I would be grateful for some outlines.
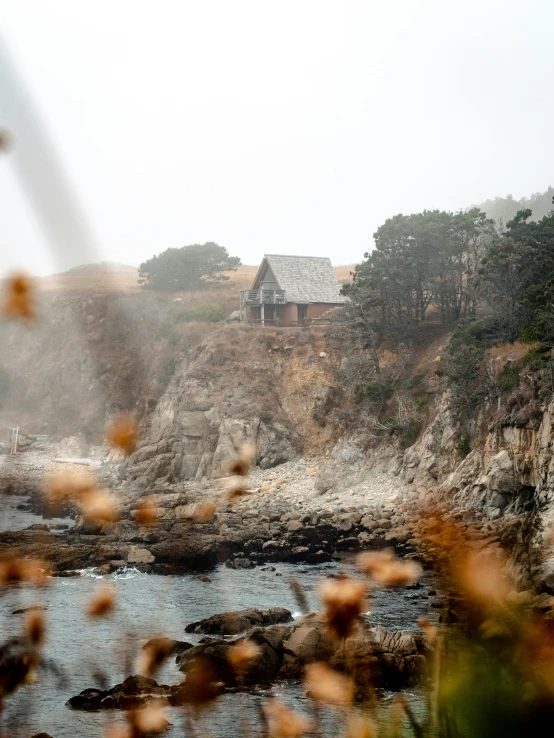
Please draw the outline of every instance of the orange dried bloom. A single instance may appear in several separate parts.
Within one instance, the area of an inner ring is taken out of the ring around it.
[[[186,679],[186,701],[199,708],[203,707],[220,695],[222,691],[220,684],[225,680],[225,676],[222,672],[221,665],[217,660],[208,655],[204,654],[194,658],[187,664]]]
[[[151,677],[155,674],[167,659],[172,655],[174,648],[173,642],[169,638],[161,636],[150,640],[144,647],[143,652],[138,660],[137,668],[139,672]]]
[[[32,644],[36,646],[41,646],[44,641],[46,629],[45,626],[45,619],[41,610],[30,610],[26,615],[23,628],[25,634]]]
[[[244,671],[251,661],[255,660],[261,653],[260,647],[252,641],[248,640],[244,640],[229,647],[227,651],[226,658],[234,670],[238,672]]]
[[[256,449],[254,445],[246,444],[240,450],[238,458],[231,462],[229,468],[229,472],[231,475],[246,476],[248,473],[255,460],[256,454]]]
[[[170,725],[166,715],[166,703],[163,701],[152,701],[142,708],[130,711],[127,716],[129,722],[133,729],[133,735],[146,736],[163,733]]]
[[[226,497],[229,502],[234,502],[249,494],[249,491],[244,482],[243,478],[237,477],[228,487],[226,491]]]
[[[46,562],[36,559],[21,558],[12,555],[7,557],[0,561],[0,585],[15,584],[25,582],[35,586],[44,586],[49,583],[48,579],[51,575],[51,568]]]
[[[194,506],[191,518],[195,523],[204,524],[212,522],[214,518],[217,509],[217,505],[215,501],[205,501]]]
[[[406,586],[415,583],[422,574],[422,569],[420,565],[413,561],[409,560],[404,561],[396,559],[393,550],[382,550],[384,551],[366,552],[359,554],[356,558],[356,563],[361,570],[371,576],[377,584],[386,587]]]
[[[138,426],[136,421],[130,414],[122,415],[115,419],[107,433],[108,442],[112,447],[120,449],[127,455],[131,454],[135,450],[138,439]]]
[[[378,728],[376,722],[366,715],[356,714],[351,714],[347,717],[344,738],[377,738],[378,734]]]
[[[313,699],[335,705],[349,705],[353,702],[354,696],[354,682],[348,677],[335,671],[323,663],[314,663],[307,666],[305,672],[305,687],[308,693]]]
[[[314,726],[311,720],[295,712],[285,705],[277,700],[273,699],[265,704],[263,709],[268,722],[268,729],[270,738],[299,738],[313,731]]]
[[[3,310],[4,316],[11,319],[15,319],[32,320],[36,318],[35,302],[34,291],[31,280],[24,274],[16,274],[7,279],[6,296],[4,301]]]
[[[48,477],[44,489],[45,495],[50,502],[54,504],[65,503],[69,501],[73,501],[78,502],[86,495],[91,493],[97,489],[97,483],[95,477],[87,471],[81,469],[75,470],[63,469]]]
[[[103,617],[110,614],[113,610],[115,606],[115,590],[112,584],[103,583],[98,588],[95,594],[89,603],[87,610],[88,616],[96,618]]]
[[[116,522],[119,518],[119,512],[117,508],[115,497],[106,490],[97,489],[84,495],[81,499],[79,505],[81,511],[84,517],[89,521],[95,523],[111,523]]]
[[[149,498],[144,498],[146,499],[140,500],[135,511],[134,516],[136,523],[140,526],[148,526],[153,525],[156,523],[158,515],[158,511],[154,501]]]
[[[421,618],[418,620],[418,624],[423,631],[426,638],[430,641],[435,640],[438,634],[438,629],[426,618]]]
[[[347,636],[350,631],[354,621],[361,613],[365,603],[366,585],[362,582],[343,576],[345,577],[324,581],[319,588],[319,592],[325,606],[327,619],[329,627],[338,637],[343,638]]]
[[[467,598],[474,604],[484,607],[492,607],[496,608],[505,606],[507,596],[511,588],[510,580],[502,573],[502,567],[505,562],[497,555],[489,555],[483,551],[479,553],[473,553],[465,557],[459,564],[457,568],[457,580],[459,585]]]

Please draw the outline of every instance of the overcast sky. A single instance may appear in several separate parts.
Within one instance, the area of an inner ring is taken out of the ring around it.
[[[75,196],[93,232],[97,253],[79,243],[67,254],[46,240],[15,152],[0,159],[0,271],[19,266],[42,274],[97,258],[136,264],[167,248],[214,240],[251,265],[266,253],[328,255],[336,265],[359,261],[373,243],[372,234],[388,216],[431,208],[457,209],[496,195],[524,196],[554,183],[554,43],[554,2],[550,0],[380,0],[279,0],[167,0],[149,1],[2,0],[2,40],[39,120],[55,148]],[[13,99],[0,99],[0,124],[11,120]],[[48,192],[51,170],[41,164],[37,182]],[[14,132],[21,147],[30,131]],[[26,161],[43,161],[35,151]]]

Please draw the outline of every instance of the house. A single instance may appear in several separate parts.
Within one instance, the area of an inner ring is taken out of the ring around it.
[[[321,318],[332,309],[344,304],[348,299],[340,293],[341,285],[336,279],[330,259],[322,257],[293,256],[265,254],[251,289],[241,291],[240,300],[240,314],[243,321],[274,325],[304,325]]]

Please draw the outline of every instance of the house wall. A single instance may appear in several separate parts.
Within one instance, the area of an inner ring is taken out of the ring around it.
[[[327,303],[313,303],[308,306],[308,320],[311,320],[319,318],[325,313],[329,310],[338,306],[333,304]]]
[[[281,322],[285,324],[298,321],[297,307],[295,303],[288,303],[278,307],[278,315]]]
[[[298,311],[296,303],[287,303],[286,305],[276,305],[276,314],[281,324],[285,325],[296,324],[298,320]],[[312,320],[319,318],[332,308],[343,305],[338,304],[322,303],[308,304],[307,319]],[[260,307],[251,307],[247,309],[247,319],[256,322],[260,320]],[[265,311],[265,316],[268,320],[272,319],[273,313],[273,305],[267,305]]]

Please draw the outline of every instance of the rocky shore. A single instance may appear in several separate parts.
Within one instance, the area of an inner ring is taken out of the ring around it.
[[[279,561],[315,563],[328,561],[343,552],[392,546],[400,556],[433,556],[433,542],[416,542],[414,528],[428,495],[388,473],[359,468],[351,464],[331,464],[324,458],[285,463],[270,470],[254,469],[247,482],[248,493],[233,503],[221,503],[213,515],[203,522],[195,522],[194,511],[200,503],[223,499],[226,480],[166,485],[142,492],[121,482],[117,488],[116,467],[107,466],[99,471],[116,490],[122,509],[122,518],[117,524],[92,527],[83,525],[81,520],[71,530],[49,529],[47,525],[35,525],[23,531],[0,533],[0,554],[13,551],[49,561],[55,573],[69,575],[80,569],[97,566],[99,573],[110,573],[127,564],[145,572],[172,573],[194,570],[208,570],[221,561],[234,568],[247,568]],[[477,548],[517,545],[525,515],[515,515],[493,520],[476,518],[474,512],[459,505],[438,513],[440,522],[450,519],[468,530],[468,545]],[[157,510],[157,521],[153,527],[138,526],[134,518],[139,501],[147,495]]]
[[[302,679],[307,665],[323,660],[336,670],[348,670],[357,675],[358,688],[370,687],[363,681],[371,678],[371,687],[398,689],[416,684],[426,674],[428,649],[423,636],[406,630],[392,631],[373,625],[363,616],[357,618],[348,637],[339,640],[330,633],[324,613],[311,613],[292,624],[267,624],[273,622],[292,620],[291,613],[281,608],[265,612],[252,608],[248,611],[222,613],[186,627],[187,632],[219,633],[220,638],[206,637],[196,646],[180,642],[172,642],[168,651],[175,654],[180,671],[185,674],[185,681],[175,685],[159,684],[153,679],[138,675],[128,677],[124,682],[105,690],[90,687],[66,702],[69,709],[91,711],[110,709],[134,709],[154,699],[160,699],[175,707],[195,701],[195,674],[200,668],[204,677],[203,691],[209,689],[214,697],[226,691],[246,690],[255,686],[268,685],[282,679]],[[229,656],[231,649],[247,641],[257,647],[257,653],[239,674],[233,670]],[[240,638],[229,639],[224,636],[244,633]],[[266,622],[266,626],[255,623]]]

